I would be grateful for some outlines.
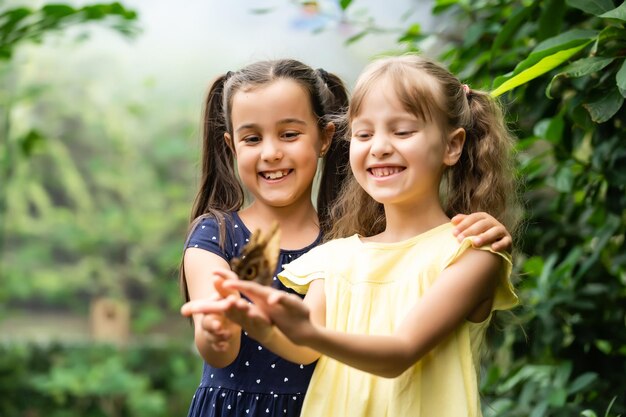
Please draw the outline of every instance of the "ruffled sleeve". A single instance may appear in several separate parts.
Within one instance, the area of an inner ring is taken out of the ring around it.
[[[328,272],[328,265],[330,265],[330,246],[328,243],[314,248],[294,261],[287,264],[283,265],[283,271],[278,274],[278,277],[285,286],[292,289],[301,295],[306,293],[311,282],[318,279],[326,279]]]
[[[495,292],[492,310],[507,310],[516,306],[519,302],[511,281],[512,263],[511,255],[507,253],[493,251],[489,246],[483,246],[477,249],[493,253],[504,259],[503,267],[500,274]],[[455,262],[466,251],[472,247],[471,238],[465,238],[456,251],[449,259],[446,265],[447,266]]]

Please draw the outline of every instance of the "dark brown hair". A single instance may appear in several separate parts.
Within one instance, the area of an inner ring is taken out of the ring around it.
[[[229,72],[215,79],[207,95],[204,108],[202,141],[201,176],[199,188],[192,207],[188,237],[199,221],[208,216],[214,216],[220,222],[220,242],[224,242],[225,230],[225,217],[227,213],[240,210],[244,203],[244,191],[235,171],[235,156],[223,137],[225,133],[233,135],[231,117],[233,97],[240,90],[269,84],[280,79],[293,80],[305,89],[310,99],[311,108],[317,120],[320,133],[338,115],[346,111],[348,104],[348,94],[340,78],[321,69],[316,70],[296,60],[288,59],[255,62],[235,72]],[[333,203],[346,176],[348,159],[349,144],[340,138],[341,133],[337,130],[324,157],[317,199],[317,208],[320,228],[324,234],[329,228],[330,207]],[[180,271],[180,284],[186,300],[189,300],[182,261]]]

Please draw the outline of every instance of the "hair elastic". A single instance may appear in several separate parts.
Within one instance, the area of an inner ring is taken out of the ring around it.
[[[471,91],[470,87],[466,84],[462,84],[462,87],[466,96],[469,96],[471,92]]]

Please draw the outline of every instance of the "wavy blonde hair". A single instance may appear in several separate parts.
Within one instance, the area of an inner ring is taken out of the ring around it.
[[[466,140],[459,161],[445,170],[441,188],[442,205],[449,218],[460,213],[487,212],[504,224],[512,235],[515,231],[520,217],[517,183],[514,165],[514,138],[506,126],[501,105],[487,92],[468,89],[453,75],[438,63],[418,55],[382,58],[370,64],[358,78],[347,115],[347,124],[359,115],[364,99],[375,84],[384,79],[392,85],[398,98],[406,110],[420,118],[438,123],[444,132],[449,132],[460,127],[466,130]],[[331,222],[333,226],[328,235],[328,239],[348,236],[357,233],[364,236],[371,236],[383,232],[386,224],[383,206],[367,194],[352,176],[346,180],[341,194],[331,210]]]

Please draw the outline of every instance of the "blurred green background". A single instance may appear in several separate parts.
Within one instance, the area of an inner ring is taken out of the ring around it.
[[[472,88],[490,89],[506,104],[510,126],[518,137],[518,171],[524,182],[525,222],[516,238],[516,277],[523,304],[506,326],[494,330],[492,348],[484,365],[481,389],[484,416],[626,416],[626,266],[626,110],[626,5],[610,0],[513,0],[362,1],[195,1],[137,0],[120,3],[21,1],[0,2],[0,416],[184,416],[199,379],[202,364],[193,347],[191,327],[177,312],[181,303],[177,275],[191,204],[198,178],[199,132],[202,99],[213,76],[260,59],[294,57],[342,76],[350,86],[363,66],[376,54],[420,51],[444,62]]]

